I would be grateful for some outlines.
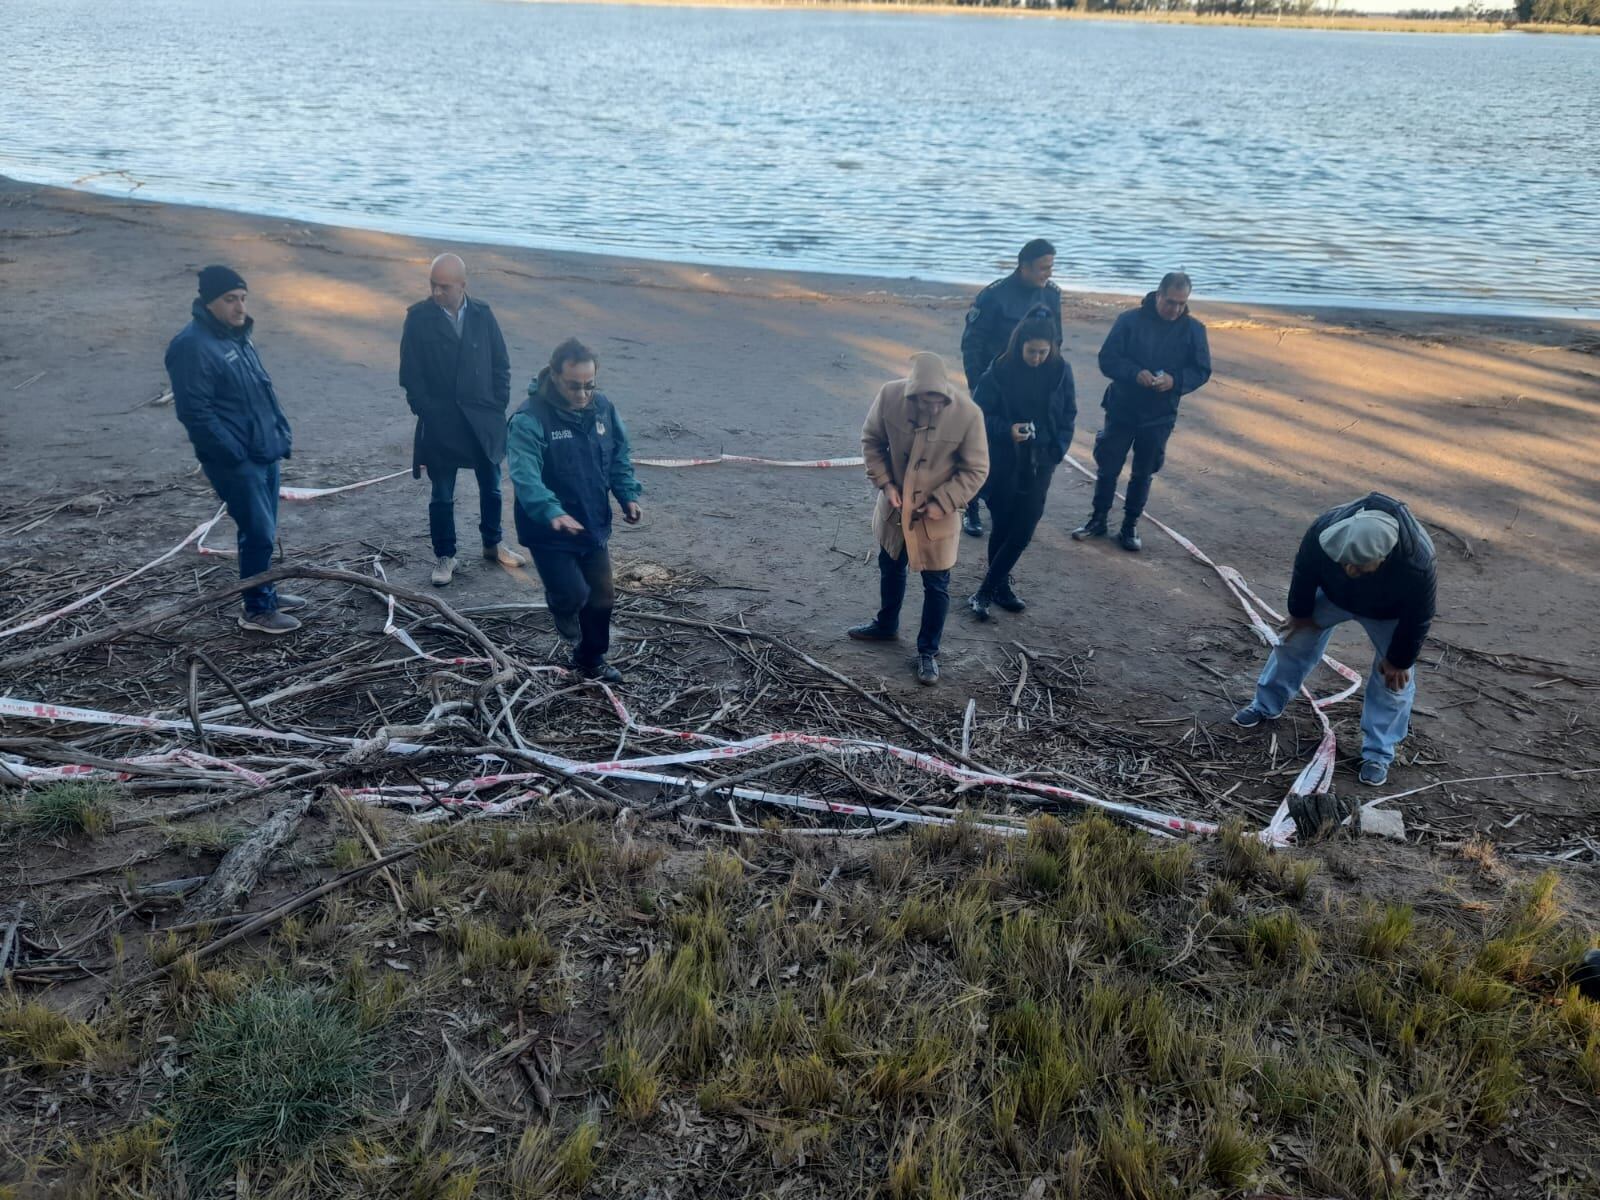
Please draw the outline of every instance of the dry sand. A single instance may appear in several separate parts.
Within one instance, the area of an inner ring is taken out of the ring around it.
[[[1600,573],[1600,327],[1590,323],[1211,304],[1201,290],[1193,306],[1210,328],[1217,375],[1186,403],[1150,508],[1279,603],[1302,529],[1321,509],[1377,488],[1405,499],[1437,535],[1441,613],[1422,668],[1418,716],[1390,790],[1458,777],[1598,765],[1600,664],[1592,601]],[[215,507],[170,407],[147,403],[164,391],[163,347],[187,319],[198,266],[225,260],[249,278],[259,346],[296,430],[287,484],[333,485],[408,466],[412,423],[395,380],[403,309],[424,294],[427,261],[448,243],[181,207],[144,204],[0,181],[0,590],[56,562],[108,578],[173,544]],[[619,567],[654,562],[707,577],[706,608],[789,636],[862,679],[880,678],[946,730],[959,724],[966,682],[1000,668],[1015,641],[1090,659],[1092,717],[1236,763],[1244,783],[1228,801],[1270,806],[1315,739],[1303,706],[1272,735],[1234,731],[1225,718],[1245,698],[1264,654],[1216,577],[1152,529],[1142,556],[1066,538],[1086,511],[1089,483],[1065,468],[1016,582],[1031,609],[980,628],[956,607],[947,630],[944,686],[928,693],[908,681],[907,648],[859,648],[841,631],[874,610],[868,485],[860,472],[722,467],[644,470],[646,521],[614,538]],[[749,453],[796,459],[855,454],[866,403],[914,349],[936,349],[954,360],[969,290],[944,284],[694,267],[487,246],[453,245],[471,264],[473,293],[496,308],[513,356],[514,401],[557,339],[577,333],[600,351],[602,379],[643,455]],[[1482,828],[1514,851],[1590,850],[1600,775],[1538,778],[1436,789],[1405,803],[1415,829],[1450,841]],[[351,563],[369,546],[406,556],[401,581],[427,580],[426,485],[406,478],[348,496],[283,508],[284,552]],[[1095,352],[1125,298],[1072,295],[1065,306],[1068,351],[1082,395],[1074,454],[1085,461],[1101,418]],[[449,597],[460,605],[539,597],[537,578],[468,560]],[[23,534],[11,532],[48,499],[108,495],[99,513],[64,510]],[[952,590],[964,597],[979,577],[982,545],[965,538]],[[1364,671],[1372,655],[1358,632],[1337,638],[1334,652]],[[474,490],[463,479],[458,517],[464,547],[474,545]],[[1341,751],[1354,754],[1356,704],[1342,705]],[[137,586],[112,597],[106,616],[140,606]],[[1490,662],[1462,650],[1553,660]],[[1222,793],[1234,780],[1221,774],[1197,781]],[[1339,786],[1355,790],[1347,760]]]

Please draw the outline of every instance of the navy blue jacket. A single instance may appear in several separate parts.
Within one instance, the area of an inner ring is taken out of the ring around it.
[[[1307,529],[1296,556],[1287,605],[1291,617],[1311,618],[1319,587],[1332,603],[1358,617],[1399,622],[1383,655],[1395,668],[1408,669],[1415,665],[1436,610],[1436,556],[1432,539],[1404,504],[1376,491],[1363,499],[1327,510]],[[1321,548],[1320,537],[1331,525],[1367,508],[1391,514],[1399,521],[1399,542],[1381,566],[1371,574],[1352,578]]]
[[[963,364],[969,391],[974,391],[983,374],[994,360],[1006,350],[1013,330],[1025,319],[1042,318],[1052,321],[1057,343],[1062,337],[1061,296],[1059,288],[1049,281],[1041,288],[1030,287],[1014,272],[980,290],[968,313],[961,341]]]
[[[989,448],[989,474],[984,486],[986,495],[1025,489],[1041,475],[1046,476],[1064,459],[1074,435],[1077,410],[1074,379],[1069,363],[1058,357],[1055,363],[1059,373],[1041,412],[1030,412],[1012,389],[1007,389],[1005,367],[999,359],[983,374],[972,397],[983,413]],[[1036,425],[1036,438],[1019,444],[1011,436],[1012,425],[1031,421]],[[1051,370],[1048,362],[1039,369]]]
[[[1156,310],[1156,292],[1150,292],[1138,308],[1125,311],[1115,321],[1098,355],[1099,369],[1110,381],[1101,403],[1111,418],[1141,423],[1175,420],[1181,398],[1201,388],[1211,378],[1212,366],[1205,326],[1186,311],[1173,321],[1165,321]],[[1176,381],[1166,393],[1140,386],[1135,378],[1142,371],[1164,371]]]
[[[422,469],[443,470],[498,464],[503,458],[510,393],[510,364],[506,344],[495,316],[488,304],[467,296],[461,335],[457,334],[448,313],[430,298],[408,308],[402,332],[399,379],[409,406],[417,418],[413,441],[413,476],[419,476]]]
[[[507,436],[508,466],[515,494],[514,516],[520,541],[527,547],[584,554],[607,546],[612,524],[611,495],[622,505],[637,500],[643,489],[634,475],[628,438],[611,402],[599,391],[583,409],[572,410],[547,392],[548,367],[530,384],[528,399],[509,418]],[[585,527],[579,534],[556,532],[550,522],[565,513]]]
[[[237,331],[216,319],[197,297],[191,322],[171,340],[164,359],[174,395],[176,415],[185,427],[199,461],[221,467],[232,467],[246,461],[269,463],[291,456],[291,430],[251,339],[252,317]]]

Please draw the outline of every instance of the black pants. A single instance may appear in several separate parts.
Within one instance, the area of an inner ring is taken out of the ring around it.
[[[546,601],[553,615],[578,618],[581,635],[574,652],[574,663],[580,667],[596,667],[603,661],[610,645],[610,626],[614,600],[612,571],[608,550],[604,547],[582,553],[533,546],[529,548],[546,594]]]
[[[1105,426],[1096,437],[1094,451],[1098,471],[1093,503],[1094,514],[1102,518],[1108,514],[1113,504],[1118,477],[1131,449],[1132,463],[1126,494],[1124,524],[1133,524],[1141,516],[1149,497],[1152,479],[1164,463],[1167,442],[1175,426],[1176,418],[1144,423],[1118,419],[1108,414]]]
[[[918,655],[937,655],[949,605],[950,570],[920,572],[923,585],[923,604],[917,643]],[[897,630],[907,586],[908,570],[908,555],[903,548],[898,558],[891,557],[880,547],[878,559],[880,574],[880,610],[877,616],[877,625],[886,630]]]
[[[1030,543],[1045,508],[1048,491],[1054,471],[1053,467],[1043,471],[1021,489],[995,487],[987,497],[992,519],[992,527],[988,547],[989,565],[982,584],[983,590],[990,591],[1006,583],[1009,575]]]

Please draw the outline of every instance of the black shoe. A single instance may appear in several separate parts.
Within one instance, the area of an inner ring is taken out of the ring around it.
[[[602,660],[598,663],[586,665],[574,662],[570,668],[583,679],[610,684],[617,684],[623,682],[623,674],[616,668]]]
[[[1020,613],[1026,610],[1027,605],[1015,592],[1009,579],[994,588],[992,594],[993,602],[1006,611],[1012,613]]]
[[[993,597],[987,590],[981,588],[969,597],[968,605],[975,618],[980,621],[987,621],[991,619],[990,605]]]
[[[1125,550],[1131,552],[1140,552],[1142,548],[1142,542],[1136,530],[1136,526],[1131,523],[1124,523],[1116,539],[1119,545]]]
[[[963,532],[970,536],[981,537],[984,532],[980,511],[977,502],[973,501],[966,506],[963,512],[962,523]]]
[[[897,640],[897,630],[888,630],[881,626],[877,621],[873,620],[862,625],[850,628],[847,632],[847,636],[855,640],[878,642]]]
[[[576,645],[581,637],[581,628],[577,613],[560,614],[553,611],[550,614],[558,635],[571,645]]]
[[[1084,524],[1072,531],[1071,536],[1073,540],[1081,541],[1089,538],[1104,537],[1108,535],[1108,528],[1107,517],[1103,514],[1091,514]]]
[[[923,654],[918,657],[916,676],[921,684],[929,686],[936,684],[939,678],[939,670],[936,655]]]

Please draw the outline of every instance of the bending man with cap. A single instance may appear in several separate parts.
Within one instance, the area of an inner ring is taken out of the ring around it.
[[[879,544],[880,610],[872,621],[848,630],[848,637],[863,641],[896,640],[909,569],[919,571],[923,585],[923,606],[917,644],[916,678],[926,686],[938,682],[937,654],[949,604],[949,577],[957,559],[960,536],[957,514],[975,496],[989,473],[988,447],[982,411],[953,385],[942,359],[934,353],[913,354],[909,377],[884,383],[871,406],[861,435],[867,474],[879,491],[872,523]]]
[[[414,436],[413,477],[418,479],[425,468],[430,481],[429,526],[435,562],[430,581],[440,587],[450,584],[458,563],[454,501],[458,470],[471,469],[477,481],[483,559],[512,567],[525,565],[527,559],[502,544],[501,464],[506,452],[506,428],[510,391],[510,366],[506,343],[489,305],[467,295],[466,264],[455,254],[440,254],[430,265],[430,297],[408,308],[401,338],[399,381],[417,421]]]
[[[202,469],[236,526],[241,580],[268,570],[275,544],[280,461],[291,456],[291,430],[251,339],[254,321],[247,313],[247,282],[229,266],[211,265],[199,272],[199,294],[192,305],[192,320],[170,343],[164,357],[175,401],[175,411],[186,430]],[[245,591],[240,627],[270,636],[292,632],[301,624],[290,612],[305,607],[306,601],[267,585]]]
[[[1407,735],[1416,688],[1415,666],[1436,610],[1436,562],[1433,541],[1405,505],[1376,491],[1366,498],[1325,511],[1308,529],[1297,552],[1288,598],[1289,619],[1285,636],[1270,656],[1251,703],[1234,714],[1233,723],[1248,729],[1279,716],[1322,657],[1334,627],[1348,620],[1359,620],[1377,650],[1365,690],[1361,723],[1363,740],[1360,782],[1372,787],[1384,784],[1397,747]]]

